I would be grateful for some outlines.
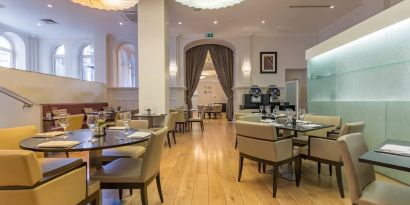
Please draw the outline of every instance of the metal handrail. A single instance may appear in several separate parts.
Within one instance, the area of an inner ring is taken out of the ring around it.
[[[35,103],[28,99],[6,88],[2,87],[0,87],[0,93],[2,93],[18,101],[24,103],[23,108],[29,108],[35,104]]]

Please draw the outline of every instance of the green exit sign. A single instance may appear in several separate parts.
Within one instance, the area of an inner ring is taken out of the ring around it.
[[[212,33],[208,32],[210,33],[205,33],[205,37],[208,38],[214,38],[214,33]]]

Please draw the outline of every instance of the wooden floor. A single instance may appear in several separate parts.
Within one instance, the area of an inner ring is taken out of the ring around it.
[[[321,176],[317,175],[316,163],[305,160],[303,162],[303,175],[300,187],[296,187],[295,183],[282,179],[278,180],[278,190],[276,199],[272,197],[272,176],[268,174],[258,173],[256,163],[245,159],[244,168],[241,182],[237,182],[238,162],[238,152],[234,148],[234,125],[224,120],[212,120],[205,120],[205,131],[201,133],[199,125],[194,125],[193,131],[184,134],[178,133],[176,137],[178,143],[170,149],[166,145],[161,166],[161,178],[164,197],[164,204],[182,205],[187,204],[208,204],[212,205],[227,204],[245,204],[252,205],[263,204],[286,205],[328,205],[351,204],[346,180],[344,176],[344,183],[346,198],[342,199],[339,194],[335,175],[330,178],[327,166],[323,165]],[[116,204],[141,205],[139,191],[135,190],[131,197],[128,191],[124,191],[124,197],[123,201],[118,200],[118,190],[103,190],[103,204],[107,205]],[[150,204],[161,204],[154,181],[149,187],[148,195]]]

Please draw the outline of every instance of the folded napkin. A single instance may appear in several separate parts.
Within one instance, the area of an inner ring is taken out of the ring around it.
[[[41,143],[36,147],[43,148],[67,148],[75,146],[81,143],[78,141],[49,141],[47,142]]]
[[[308,121],[302,121],[304,124],[310,124],[312,122]],[[300,123],[301,121],[301,120],[297,120],[297,123]]]
[[[385,152],[395,154],[410,156],[410,147],[408,146],[399,145],[389,144],[385,144],[387,145],[383,145],[379,150],[381,152]]]
[[[284,125],[282,124],[273,122],[268,124],[272,125],[276,127]]]
[[[37,138],[50,138],[62,135],[65,133],[62,131],[54,131],[52,132],[40,133],[35,136]]]
[[[275,122],[275,120],[269,119],[263,119],[259,122],[266,123],[271,123]]]
[[[152,134],[149,132],[136,132],[132,134],[127,136],[127,138],[132,138],[130,139],[137,138],[144,138],[149,136]]]
[[[110,130],[125,130],[125,126],[113,126],[111,127],[107,128]]]
[[[305,124],[307,125],[303,125],[303,127],[312,128],[319,127],[322,125],[314,124]]]

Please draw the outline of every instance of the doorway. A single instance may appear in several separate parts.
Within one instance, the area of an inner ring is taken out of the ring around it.
[[[285,74],[285,78],[286,82],[296,80],[300,81],[299,82],[299,108],[301,109],[305,109],[307,112],[307,69],[286,69]]]

